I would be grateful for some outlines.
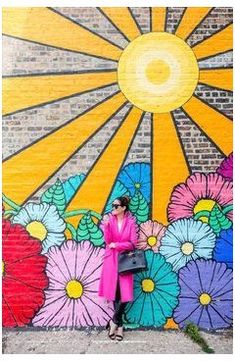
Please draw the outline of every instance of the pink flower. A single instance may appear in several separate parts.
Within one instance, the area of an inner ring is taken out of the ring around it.
[[[145,222],[141,224],[140,223],[139,237],[137,245],[137,248],[148,250],[146,249],[151,249],[156,253],[157,253],[161,244],[161,239],[166,231],[166,227],[156,221],[149,220]]]
[[[98,296],[98,286],[101,270],[101,266],[103,262],[104,250],[103,248],[93,246],[92,243],[86,240],[79,243],[70,240],[62,244],[61,249],[57,246],[52,246],[46,255],[48,259],[46,270],[49,280],[49,287],[45,292],[46,300],[43,306],[32,321],[34,326],[59,326],[63,327],[86,326],[104,326],[113,315],[113,303],[109,304]]]
[[[233,153],[232,153],[227,157],[225,158],[217,169],[216,172],[223,176],[226,180],[233,180]]]
[[[193,217],[197,213],[201,211],[211,211],[215,204],[223,208],[232,204],[233,200],[232,186],[232,182],[225,180],[222,176],[217,173],[210,173],[206,175],[198,172],[187,178],[186,182],[180,184],[175,187],[171,195],[170,202],[168,206],[168,220],[171,222],[179,219]],[[233,219],[231,210],[226,215],[229,219]],[[200,220],[205,221],[205,218]]]

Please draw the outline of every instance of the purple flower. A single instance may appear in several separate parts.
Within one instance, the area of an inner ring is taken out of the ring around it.
[[[223,176],[226,180],[233,180],[233,153],[232,153],[227,157],[225,158],[217,169],[216,172]]]
[[[211,260],[199,259],[195,261],[191,261],[184,267],[179,270],[179,282],[181,289],[179,296],[179,302],[174,311],[173,318],[180,328],[184,328],[188,322],[192,322],[202,329],[213,329],[226,328],[231,326],[233,314],[232,305],[233,296],[232,269],[227,268],[226,263],[221,263]]]

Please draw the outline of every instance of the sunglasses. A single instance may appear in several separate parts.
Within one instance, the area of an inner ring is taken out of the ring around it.
[[[121,205],[117,204],[112,204],[112,208],[119,209],[117,208],[122,206]]]

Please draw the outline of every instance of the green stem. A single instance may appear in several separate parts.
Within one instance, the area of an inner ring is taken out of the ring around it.
[[[195,220],[197,220],[201,217],[205,217],[209,218],[210,214],[210,212],[205,210],[201,211],[199,211],[199,212],[195,214],[194,219]]]
[[[72,224],[68,223],[67,222],[67,227],[66,227],[70,232],[72,236],[72,239],[76,240],[76,231]]]
[[[2,193],[2,197],[3,201],[17,211],[18,211],[22,208],[14,202],[8,198],[3,194]]]
[[[65,212],[63,215],[63,218],[66,218],[75,216],[81,214],[85,214],[89,212],[90,211],[90,214],[100,220],[102,219],[102,216],[98,213],[94,211],[91,211],[88,209],[81,209],[77,210],[74,210],[69,212]]]
[[[222,211],[224,215],[230,211],[234,210],[233,209],[233,205],[229,205],[225,207],[225,209],[224,207]]]
[[[17,211],[13,210],[7,210],[4,212],[4,216],[9,214],[13,214],[16,215],[17,213]]]

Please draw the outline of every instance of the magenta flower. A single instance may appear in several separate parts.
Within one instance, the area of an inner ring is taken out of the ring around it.
[[[86,326],[104,326],[113,314],[113,303],[109,303],[98,296],[98,286],[103,260],[104,252],[103,248],[93,246],[92,243],[86,240],[79,243],[69,240],[60,247],[56,246],[52,246],[47,254],[48,260],[46,270],[47,275],[49,279],[49,287],[45,292],[46,299],[44,305],[36,315],[32,321],[34,326],[59,326],[63,327]]]
[[[233,153],[232,153],[227,157],[225,158],[217,169],[216,172],[223,176],[226,180],[233,180]]]
[[[216,203],[221,209],[233,203],[232,182],[224,179],[222,176],[217,173],[210,173],[207,175],[197,172],[187,178],[186,182],[180,184],[175,187],[171,195],[170,202],[168,206],[168,218],[170,222],[183,218],[187,218],[194,217],[199,211],[211,211]],[[233,220],[233,218],[231,209],[226,215],[229,219]],[[203,216],[200,220],[207,222],[207,220]]]
[[[156,254],[159,250],[159,248],[161,244],[161,240],[165,233],[166,229],[162,224],[156,221],[149,220],[145,222],[140,224],[139,233],[139,237],[137,245],[137,248],[146,250],[148,249],[152,249]]]

